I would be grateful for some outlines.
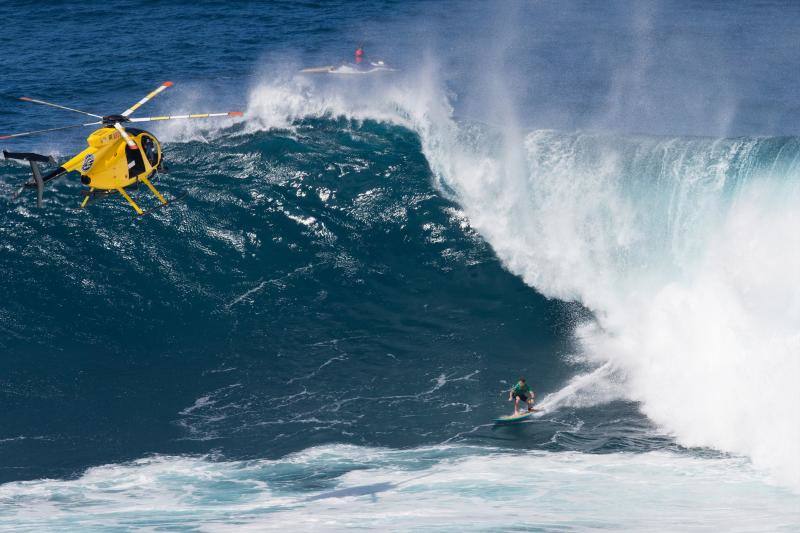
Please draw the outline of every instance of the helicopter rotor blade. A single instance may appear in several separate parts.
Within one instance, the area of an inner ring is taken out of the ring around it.
[[[133,113],[137,109],[159,94],[167,88],[172,86],[174,84],[170,81],[166,81],[161,85],[157,88],[151,92],[131,107],[122,113],[122,116],[127,117]]]
[[[125,130],[118,121],[113,124],[113,125],[117,130],[126,142],[130,149],[138,149],[138,147],[134,141]]]
[[[82,114],[98,118],[102,118],[102,116],[80,110],[45,101],[31,98],[29,97],[20,97],[19,100],[34,103],[48,106],[65,110],[71,111]]]
[[[163,116],[151,117],[131,118],[129,122],[144,122],[159,121],[179,119],[194,119],[218,117],[242,117],[244,113],[237,111],[232,112],[196,114]]]
[[[19,133],[8,135],[0,135],[0,140],[37,134],[82,127],[89,126],[101,125],[102,121],[95,122],[58,127]]]

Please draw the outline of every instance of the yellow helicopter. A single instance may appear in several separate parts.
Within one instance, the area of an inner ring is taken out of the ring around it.
[[[0,140],[86,126],[102,126],[87,137],[88,147],[51,172],[43,175],[38,163],[55,164],[55,159],[35,153],[14,153],[3,150],[4,158],[29,161],[34,179],[20,187],[17,197],[27,188],[37,188],[37,205],[41,208],[44,184],[69,172],[75,171],[81,174],[81,182],[89,187],[80,206],[84,208],[90,200],[118,192],[132,207],[139,216],[145,213],[126,191],[127,187],[144,183],[163,206],[169,203],[154,186],[150,178],[157,172],[163,169],[161,145],[153,134],[143,130],[123,127],[122,123],[137,123],[179,119],[194,119],[216,117],[241,117],[242,112],[233,112],[144,117],[130,117],[133,112],[173,84],[168,80],[121,114],[103,116],[37,99],[22,97],[22,101],[45,105],[98,118],[100,121],[0,136]]]

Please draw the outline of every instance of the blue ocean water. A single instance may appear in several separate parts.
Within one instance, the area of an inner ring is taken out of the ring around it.
[[[81,184],[69,177],[49,187],[41,211],[30,196],[12,198],[30,171],[16,162],[0,161],[0,527],[11,529],[203,528],[212,530],[285,528],[528,529],[794,530],[800,523],[797,405],[800,241],[797,232],[800,171],[797,4],[776,1],[733,7],[725,3],[564,3],[379,2],[3,3],[0,134],[72,124],[81,116],[13,99],[24,94],[100,114],[119,113],[166,79],[175,84],[136,115],[242,110],[243,119],[154,124],[170,171],[157,179],[163,193],[184,200],[139,221],[118,197],[79,210]],[[511,410],[504,393],[520,373],[529,376],[543,411],[529,423],[497,429],[490,420]],[[374,76],[299,76],[299,68],[348,62],[358,45],[399,70]],[[80,149],[90,129],[4,141],[3,149],[68,156]]]

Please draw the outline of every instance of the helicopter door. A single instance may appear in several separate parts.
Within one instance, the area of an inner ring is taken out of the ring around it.
[[[129,173],[129,177],[134,178],[145,172],[145,167],[143,158],[140,150],[138,149],[134,150],[125,148],[125,151],[127,158]]]

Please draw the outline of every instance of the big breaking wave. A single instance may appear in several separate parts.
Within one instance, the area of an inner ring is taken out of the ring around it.
[[[506,267],[547,297],[578,301],[593,312],[594,318],[576,328],[583,358],[592,369],[543,401],[548,408],[572,402],[578,388],[583,402],[601,403],[618,394],[639,402],[644,413],[687,446],[704,446],[744,455],[785,483],[800,489],[800,459],[796,452],[800,431],[796,422],[800,393],[795,381],[800,374],[800,281],[800,217],[797,213],[800,142],[797,138],[743,138],[735,139],[634,137],[597,133],[565,133],[543,130],[522,131],[508,115],[502,129],[456,119],[447,93],[431,67],[402,81],[360,80],[334,85],[287,77],[257,85],[251,90],[246,131],[290,127],[297,118],[326,116],[391,122],[416,131],[441,191],[461,204],[471,223],[492,246]],[[171,135],[186,136],[186,129]]]

